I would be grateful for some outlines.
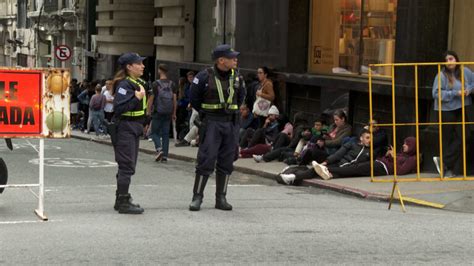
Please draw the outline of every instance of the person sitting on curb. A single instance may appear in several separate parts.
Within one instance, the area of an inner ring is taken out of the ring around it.
[[[333,167],[329,167],[313,162],[313,166],[315,171],[322,179],[327,180],[333,178],[369,176],[371,175],[371,165],[369,161],[341,168]],[[417,163],[416,154],[416,139],[413,137],[407,137],[404,141],[401,152],[397,153],[396,159],[397,175],[404,175],[415,172]],[[393,148],[390,146],[385,156],[376,160],[373,165],[374,169],[374,176],[393,175],[394,173],[394,163]]]
[[[252,128],[247,128],[240,141],[240,147],[243,149],[252,147],[258,144],[265,144],[273,142],[277,136],[279,132],[280,123],[279,119],[280,113],[277,107],[273,105],[269,108],[268,116],[265,120],[263,127],[259,128],[255,130]]]
[[[365,129],[362,129],[359,135],[359,143],[349,142],[345,143],[337,152],[329,156],[321,165],[324,166],[328,166],[332,168],[344,168],[359,164],[370,160],[370,138],[371,136],[369,131]],[[280,174],[277,181],[281,181],[279,183],[290,184],[303,179],[309,179],[318,177],[318,176],[313,168],[303,169],[290,174]],[[314,160],[312,164],[316,163]]]
[[[258,123],[259,123],[258,119],[254,118],[253,113],[252,115],[249,108],[247,105],[243,104],[240,108],[240,115],[241,113],[240,120],[239,139],[239,143],[246,130],[249,128],[256,130],[258,127]]]
[[[327,127],[322,119],[317,119],[314,123],[314,127],[306,129],[300,133],[301,137],[295,149],[288,146],[274,149],[269,152],[262,155],[253,155],[254,160],[258,163],[263,161],[265,162],[269,162],[277,159],[288,164],[293,161],[295,165],[303,150],[310,150],[316,145],[316,141],[321,138],[323,134],[327,133]]]
[[[373,146],[374,158],[378,158],[384,156],[386,153],[388,145],[388,139],[386,131],[382,128],[377,125],[379,120],[374,118],[370,123],[363,128],[368,129],[369,129],[371,123],[373,126],[373,130],[372,134],[373,140]]]
[[[199,143],[199,130],[201,126],[201,121],[198,115],[193,121],[193,126],[185,136],[183,140],[183,141],[180,142],[175,144],[175,148],[176,147],[197,146]]]
[[[388,144],[388,140],[386,130],[378,126],[378,119],[374,118],[374,119],[362,128],[369,130],[370,128],[370,124],[372,124],[373,125],[372,130],[373,128],[372,137],[372,143],[373,147],[374,157],[375,158],[383,157],[385,154],[387,150]],[[358,137],[354,136],[343,141],[343,143],[350,141],[355,142],[357,142]]]
[[[335,111],[333,115],[334,123],[331,127],[327,134],[323,135],[323,138],[316,141],[316,145],[310,150],[309,150],[302,155],[300,160],[299,165],[308,165],[314,160],[319,162],[323,162],[330,155],[336,152],[342,145],[345,138],[350,136],[352,131],[352,127],[348,124],[346,115],[344,110],[340,109]]]

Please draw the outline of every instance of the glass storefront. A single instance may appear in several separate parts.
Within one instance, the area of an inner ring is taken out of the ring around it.
[[[393,63],[395,54],[396,14],[397,0],[335,0],[331,1],[321,0],[311,0],[311,13],[309,71],[317,73],[352,74],[367,74],[369,64],[384,63]],[[372,70],[374,74],[383,75],[390,75],[390,68],[381,67]]]

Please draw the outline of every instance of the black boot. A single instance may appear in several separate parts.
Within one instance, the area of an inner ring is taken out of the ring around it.
[[[229,211],[232,210],[232,205],[229,204],[226,199],[226,194],[229,177],[231,176],[219,174],[216,173],[216,201],[215,208],[218,209],[225,210]]]
[[[144,209],[132,203],[132,199],[130,194],[119,194],[117,199],[118,203],[118,212],[122,214],[142,214],[144,211]]]
[[[116,191],[116,198],[114,206],[114,210],[117,211],[119,210],[119,202],[118,198],[119,194],[117,189]],[[138,208],[140,208],[140,205],[138,204],[134,204],[132,198],[130,198],[129,203],[134,206]]]
[[[196,174],[195,179],[195,181],[193,191],[193,196],[191,204],[189,206],[189,210],[192,211],[199,211],[202,203],[203,197],[203,193],[209,176],[205,176]]]

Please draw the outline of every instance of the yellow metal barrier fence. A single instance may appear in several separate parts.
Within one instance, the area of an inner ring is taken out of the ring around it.
[[[465,110],[465,85],[464,71],[465,65],[474,65],[474,62],[462,62],[452,63],[441,62],[437,63],[404,63],[382,64],[373,64],[369,65],[368,77],[369,81],[369,105],[370,121],[373,121],[373,100],[372,96],[373,74],[372,69],[378,67],[391,67],[391,76],[384,75],[384,76],[377,75],[377,77],[391,78],[392,102],[392,123],[378,124],[370,123],[370,131],[373,132],[373,126],[384,127],[391,127],[393,134],[393,146],[396,152],[397,146],[397,127],[410,126],[415,126],[416,130],[416,151],[417,165],[416,178],[400,178],[397,174],[397,165],[394,163],[394,173],[393,178],[375,178],[374,173],[373,137],[371,139],[371,182],[393,182],[394,184],[391,195],[389,209],[396,189],[399,197],[402,208],[405,212],[402,195],[396,183],[403,182],[452,181],[461,181],[474,180],[474,177],[467,176],[466,139],[466,125],[472,125],[474,122],[467,122]],[[461,71],[462,101],[461,99],[462,109],[462,122],[442,122],[442,115],[441,86],[441,66],[446,65],[454,65],[452,64],[460,65]],[[428,66],[437,66],[438,76],[438,122],[419,122],[419,108],[418,104],[419,96],[418,71],[419,67],[425,67]],[[407,123],[396,123],[396,102],[395,67],[414,67],[415,113],[415,122]],[[462,148],[463,176],[451,178],[444,177],[443,147],[442,142],[442,125],[462,125]],[[419,143],[420,137],[419,126],[438,126],[439,130],[439,141],[440,173],[439,177],[420,177],[420,148]],[[397,156],[395,151],[393,155],[395,163],[397,160]]]

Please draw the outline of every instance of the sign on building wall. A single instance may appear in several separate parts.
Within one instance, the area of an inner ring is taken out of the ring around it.
[[[70,97],[69,93],[70,71],[63,69],[5,69],[0,68],[0,137],[33,137],[62,138],[70,136],[69,117],[70,119]]]
[[[338,65],[339,57],[338,50],[336,50],[339,41],[338,30],[339,32],[338,23],[338,5],[339,1],[334,1],[312,0],[312,10],[313,18],[312,16],[310,35],[311,38],[309,56],[309,68],[310,72],[331,73],[334,66]]]

